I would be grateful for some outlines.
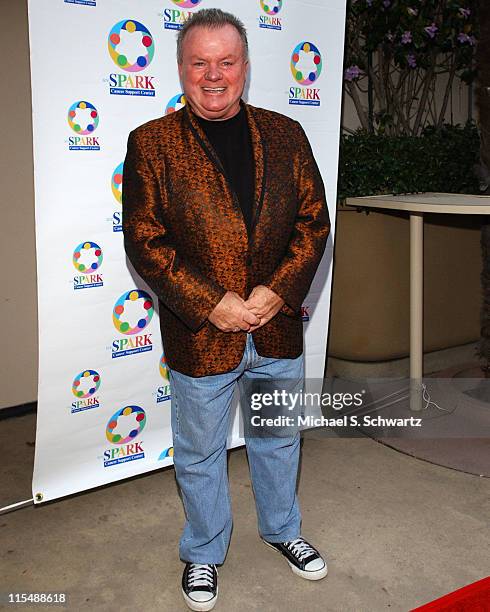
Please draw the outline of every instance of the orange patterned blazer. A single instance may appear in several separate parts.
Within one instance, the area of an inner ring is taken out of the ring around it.
[[[242,358],[246,342],[246,332],[223,333],[206,319],[228,289],[247,299],[254,285],[265,284],[285,300],[284,306],[270,322],[252,333],[258,355],[276,358],[297,358],[303,350],[302,304],[324,251],[330,227],[324,187],[306,135],[299,123],[281,114],[243,103],[250,127],[255,164],[255,208],[252,230],[248,235],[238,200],[231,191],[220,162],[189,106],[167,116],[150,121],[132,131],[129,135],[123,175],[123,226],[125,250],[135,269],[158,297],[161,330],[166,358],[170,368],[194,377],[224,373],[237,367]]]

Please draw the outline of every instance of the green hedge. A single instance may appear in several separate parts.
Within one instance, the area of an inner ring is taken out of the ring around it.
[[[402,136],[398,137],[370,134],[359,132],[353,135],[345,135],[341,136],[338,194],[339,201],[343,202],[346,197],[363,196],[388,193],[439,192],[464,193],[479,193],[478,181],[473,167],[479,160],[479,136],[475,124],[469,123],[464,126],[454,126],[446,125],[442,129],[426,128],[422,136]]]

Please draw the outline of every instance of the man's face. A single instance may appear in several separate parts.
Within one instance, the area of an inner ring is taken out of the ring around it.
[[[226,25],[220,28],[212,29],[201,27],[192,28],[185,37],[182,52],[182,63],[178,66],[179,74],[187,101],[197,115],[209,120],[223,120],[234,116],[239,110],[239,103],[245,84],[248,67],[248,62],[244,56],[244,50],[242,41],[237,29],[230,25]]]

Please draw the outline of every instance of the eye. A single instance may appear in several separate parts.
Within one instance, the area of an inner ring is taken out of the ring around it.
[[[221,63],[224,65],[222,66],[229,66],[233,65],[233,63],[229,61],[225,61]]]
[[[194,62],[194,66],[200,67],[204,66],[204,62],[200,61],[196,62]]]

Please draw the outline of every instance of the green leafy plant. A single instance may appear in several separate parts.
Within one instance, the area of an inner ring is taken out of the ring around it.
[[[387,193],[433,192],[478,193],[478,180],[474,170],[479,158],[479,133],[474,123],[468,123],[464,126],[443,125],[439,130],[433,127],[426,127],[420,136],[390,136],[383,134],[373,134],[360,131],[352,135],[343,135],[341,139],[338,191],[338,199],[342,202],[348,197],[373,195]]]

